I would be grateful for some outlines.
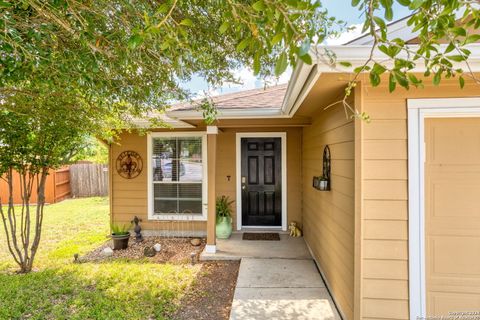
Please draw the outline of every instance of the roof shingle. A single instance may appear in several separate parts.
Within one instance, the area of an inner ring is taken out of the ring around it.
[[[226,94],[212,97],[213,102],[218,109],[244,109],[267,108],[281,108],[288,84],[282,84],[266,88],[248,90],[244,91]],[[188,111],[197,110],[198,104],[201,100],[196,100],[192,103],[179,103],[172,106],[169,111]]]

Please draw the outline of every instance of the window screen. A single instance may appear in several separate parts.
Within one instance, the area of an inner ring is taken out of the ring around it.
[[[153,138],[153,154],[152,152],[153,172],[154,214],[202,214],[202,184],[203,174],[202,151],[202,137],[167,137]]]

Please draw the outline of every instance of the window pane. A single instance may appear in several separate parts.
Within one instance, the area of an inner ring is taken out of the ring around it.
[[[202,212],[202,201],[179,200],[179,212],[181,212],[187,214],[192,214],[190,213],[197,214],[201,214]]]
[[[157,198],[167,198],[176,199],[178,195],[178,188],[176,184],[154,184],[154,197]]]
[[[180,150],[179,158],[184,159],[189,159],[193,160],[197,162],[201,162],[202,156],[202,137],[178,137],[179,150]]]
[[[155,200],[154,203],[154,212],[157,213],[165,214],[172,213],[176,213],[177,211],[177,200]]]
[[[202,197],[202,184],[179,184],[179,198],[184,198],[197,199],[201,201]]]
[[[152,139],[152,158],[154,189],[153,187],[154,205],[154,210],[155,214],[202,214],[202,183],[203,175],[202,152],[202,137],[161,137]]]

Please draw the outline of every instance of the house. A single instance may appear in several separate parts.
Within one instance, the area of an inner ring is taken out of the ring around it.
[[[342,99],[345,87],[352,77],[350,68],[332,65],[321,55],[312,65],[299,64],[294,71],[289,84],[214,97],[220,113],[216,125],[204,126],[201,112],[188,105],[180,105],[166,113],[172,129],[151,130],[147,135],[123,132],[119,143],[110,146],[111,214],[113,222],[129,222],[135,214],[143,219],[143,228],[149,231],[202,235],[207,237],[207,251],[215,253],[215,197],[224,194],[235,200],[234,229],[254,228],[286,230],[289,221],[297,221],[304,229],[304,237],[345,319],[412,319],[427,315],[447,315],[451,310],[480,311],[480,265],[478,258],[480,246],[480,86],[473,80],[467,80],[464,89],[459,88],[457,79],[444,79],[439,86],[431,85],[431,79],[426,79],[424,88],[399,89],[389,94],[386,78],[378,87],[371,87],[367,76],[362,76],[349,99],[351,105],[370,116],[371,123],[346,116],[343,105],[335,102]],[[349,61],[355,66],[361,65],[369,55],[372,39],[365,35],[343,46],[330,47],[340,61]],[[414,45],[416,36],[406,31],[405,20],[390,26],[391,37],[401,37]],[[480,45],[472,43],[470,65],[473,71],[480,71]],[[318,176],[330,175],[330,191],[319,191]],[[374,59],[387,60],[381,52],[374,52]],[[424,73],[418,65],[419,78]]]

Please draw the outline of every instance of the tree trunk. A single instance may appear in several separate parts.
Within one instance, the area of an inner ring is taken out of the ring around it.
[[[16,207],[13,198],[13,187],[14,183],[13,174],[13,168],[10,168],[7,175],[7,179],[9,191],[9,198],[7,212],[5,212],[0,200],[0,214],[6,235],[8,249],[20,269],[19,273],[29,273],[32,269],[34,260],[40,243],[44,212],[45,198],[45,186],[48,174],[48,168],[43,168],[40,173],[30,173],[26,167],[19,172],[20,179],[20,189],[22,197],[22,209],[19,215],[15,211]],[[35,180],[37,181],[37,205],[32,217],[31,203],[30,202]],[[20,224],[17,223],[17,219],[20,219]]]

